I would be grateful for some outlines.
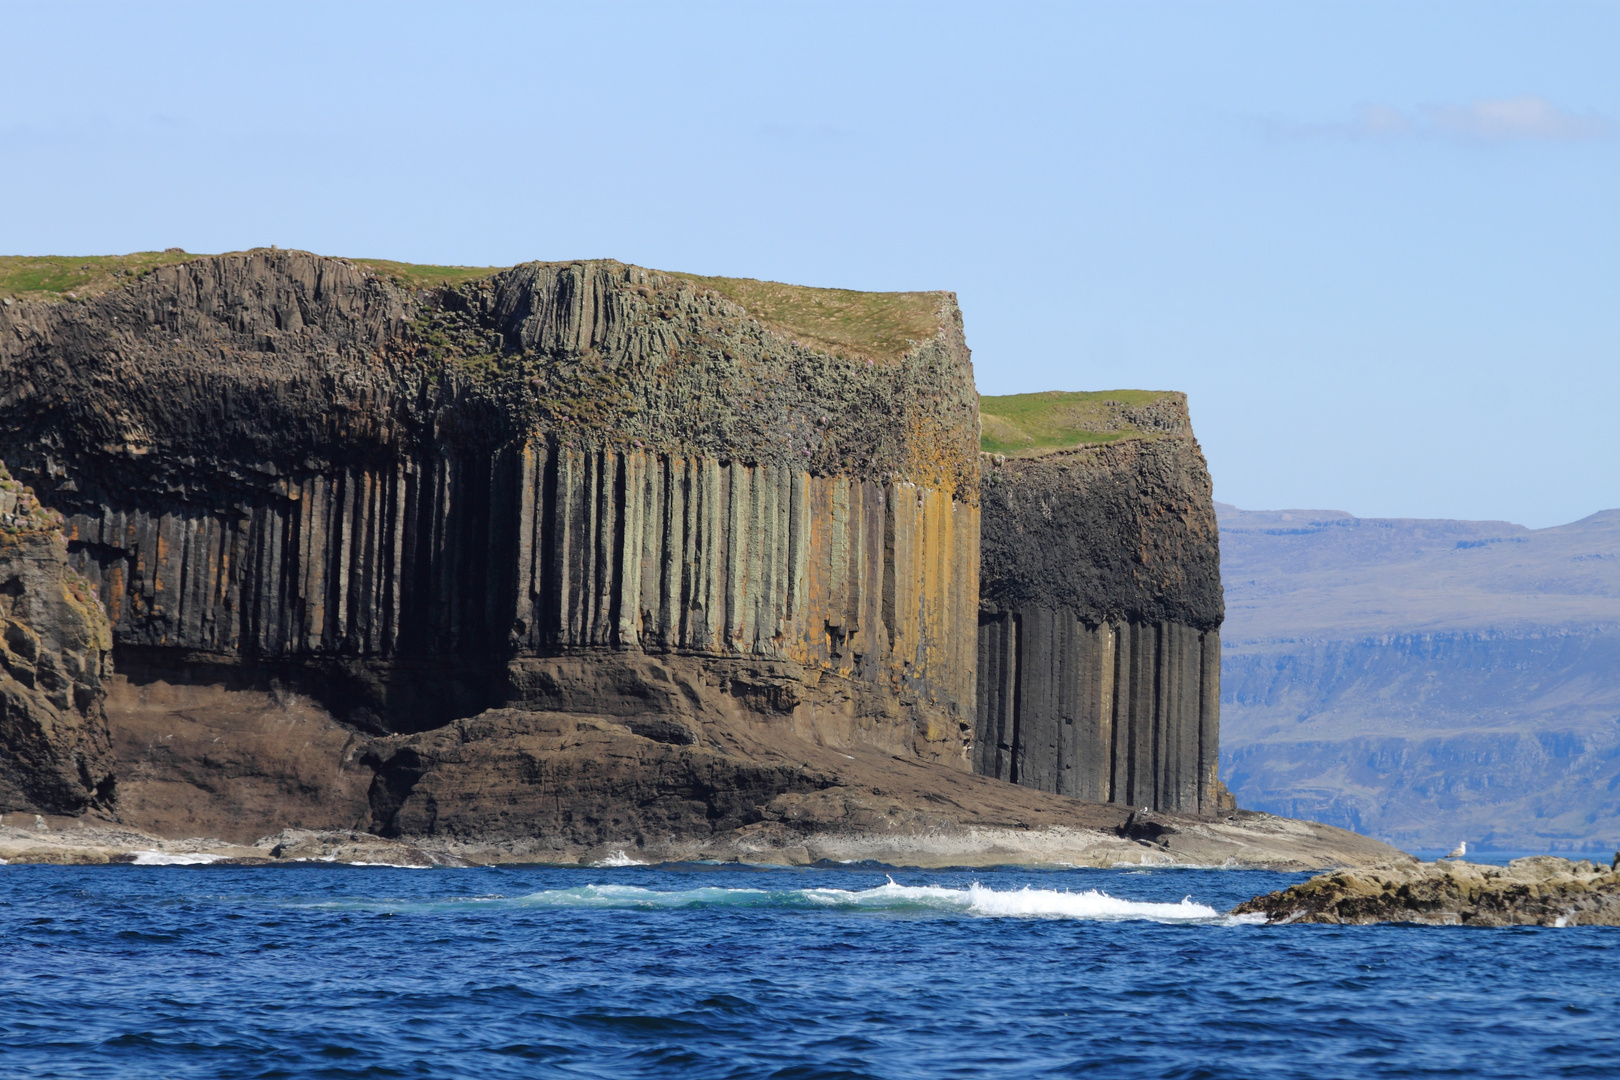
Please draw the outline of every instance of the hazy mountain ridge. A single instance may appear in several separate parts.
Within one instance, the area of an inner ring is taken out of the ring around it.
[[[1228,613],[1223,684],[1223,772],[1242,805],[1346,825],[1412,847],[1449,846],[1461,838],[1500,848],[1588,848],[1620,841],[1620,511],[1607,510],[1562,527],[1534,530],[1503,522],[1357,518],[1338,511],[1246,512],[1218,504]]]

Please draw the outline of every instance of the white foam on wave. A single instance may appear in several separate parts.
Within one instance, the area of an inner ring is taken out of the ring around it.
[[[136,851],[132,864],[138,866],[197,865],[205,865],[219,860],[221,856],[204,853],[168,853],[152,850],[148,851]]]
[[[662,891],[627,885],[593,885],[534,893],[520,899],[525,906],[661,909],[697,906],[770,907],[888,911],[927,910],[981,917],[1057,918],[1099,921],[1148,920],[1167,923],[1212,921],[1222,918],[1217,910],[1186,898],[1176,903],[1126,900],[1095,890],[1074,892],[1026,887],[1014,890],[998,890],[975,883],[964,889],[939,886],[904,886],[891,881],[866,890],[819,888],[784,890],[718,888]]]
[[[622,849],[613,851],[603,859],[591,863],[592,868],[614,868],[649,865],[630,858]]]

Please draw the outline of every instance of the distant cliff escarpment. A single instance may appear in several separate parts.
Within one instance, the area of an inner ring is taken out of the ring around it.
[[[981,399],[983,492],[976,771],[1043,790],[1158,810],[1211,812],[1223,805],[1224,790],[1218,782],[1220,627],[1224,613],[1217,530],[1209,475],[1180,393],[1116,392],[1032,394]]]
[[[1219,506],[1230,610],[1223,689],[1226,724],[1225,775],[1245,806],[1314,817],[1417,849],[1448,850],[1465,839],[1471,850],[1605,852],[1620,844],[1620,513],[1608,510],[1563,526],[1534,530],[1505,522],[1359,518],[1337,510],[1243,511]]]

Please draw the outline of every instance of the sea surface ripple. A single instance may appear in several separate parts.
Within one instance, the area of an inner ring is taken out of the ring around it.
[[[1412,1077],[1613,1077],[1620,1074],[1620,929],[1260,926],[1221,914],[1241,899],[1301,880],[1299,875],[1223,870],[903,870],[861,866],[772,869],[702,865],[496,868],[424,871],[317,864],[296,867],[140,866],[0,866],[0,1075],[17,1078],[702,1077],[852,1078],[1033,1077],[1185,1078]]]

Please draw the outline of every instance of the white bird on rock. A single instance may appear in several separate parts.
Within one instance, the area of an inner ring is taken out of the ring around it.
[[[1458,845],[1448,854],[1447,858],[1456,859],[1463,858],[1466,854],[1466,841],[1460,841]]]

